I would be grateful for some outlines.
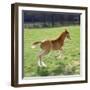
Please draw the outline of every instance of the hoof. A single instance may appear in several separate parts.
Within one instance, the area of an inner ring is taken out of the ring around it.
[[[41,63],[42,62],[38,61],[38,67],[42,67]]]
[[[42,63],[41,61],[42,67],[47,67],[47,66],[43,61]]]

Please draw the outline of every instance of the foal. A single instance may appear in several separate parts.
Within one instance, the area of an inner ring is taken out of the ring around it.
[[[40,44],[40,48],[43,50],[39,53],[38,57],[39,61],[38,59],[38,64],[40,67],[44,66],[42,67],[46,67],[46,64],[42,61],[42,57],[49,53],[51,50],[55,50],[62,51],[63,49],[62,48],[64,44],[64,41],[66,37],[69,39],[70,39],[70,36],[68,31],[67,30],[66,28],[65,31],[61,33],[61,35],[57,38],[55,40],[51,40],[39,41],[35,42],[32,44],[32,48],[36,48],[35,47],[36,44]]]

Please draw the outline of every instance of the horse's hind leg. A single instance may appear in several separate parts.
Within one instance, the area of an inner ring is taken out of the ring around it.
[[[47,67],[47,65],[42,61],[43,55],[44,57],[47,53],[48,54],[49,51],[47,50],[42,50],[38,55],[39,60],[38,61],[38,66],[40,67],[44,66],[42,67]]]

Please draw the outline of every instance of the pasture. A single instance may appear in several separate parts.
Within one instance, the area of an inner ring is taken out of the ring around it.
[[[48,39],[53,39],[57,38],[60,34],[61,33],[63,32],[65,27],[60,27],[44,28],[24,29],[24,77],[29,77],[33,76],[31,77],[40,76],[47,76],[64,75],[76,75],[80,74],[80,26],[78,25],[73,26],[75,25],[71,26],[67,26],[69,33],[70,31],[71,40],[67,40],[66,38],[64,45],[64,54],[62,59],[58,59],[56,60],[54,56],[58,53],[55,51],[50,52],[50,53],[43,58],[44,61],[47,66],[45,69],[45,67],[39,68],[37,64],[37,55],[40,50],[40,49],[39,45],[35,46],[37,47],[33,49],[31,47],[33,42],[38,41],[40,41]]]

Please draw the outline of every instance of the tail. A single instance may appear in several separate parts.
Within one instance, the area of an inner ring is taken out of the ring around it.
[[[31,48],[35,48],[36,44],[42,43],[40,42],[42,41],[38,41],[33,43]]]

